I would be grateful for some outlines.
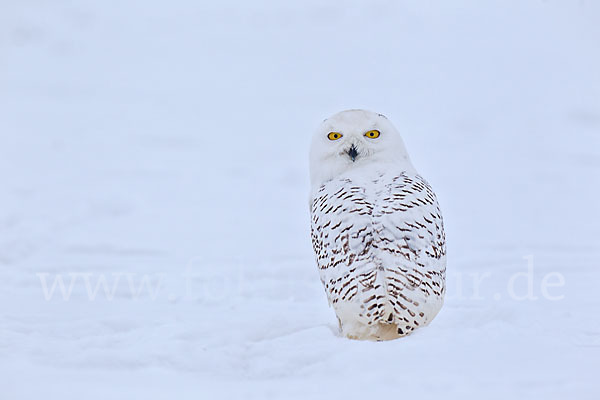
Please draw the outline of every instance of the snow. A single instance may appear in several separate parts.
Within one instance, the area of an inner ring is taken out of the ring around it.
[[[600,274],[600,4],[592,1],[403,1],[205,2],[21,0],[0,4],[0,307],[0,399],[308,398],[423,397],[506,399],[516,397],[597,399],[600,395],[600,327],[598,285]],[[308,207],[308,150],[311,134],[324,117],[346,108],[366,108],[386,114],[401,131],[414,164],[436,190],[444,213],[448,240],[448,291],[445,306],[431,325],[406,338],[386,343],[348,341],[336,335],[336,322],[319,281],[310,243]]]

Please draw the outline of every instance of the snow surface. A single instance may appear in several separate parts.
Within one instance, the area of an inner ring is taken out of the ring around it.
[[[389,398],[600,398],[600,264],[600,2],[590,1],[349,1],[258,2],[3,0],[0,9],[0,399]],[[350,341],[336,336],[336,322],[319,281],[309,238],[307,149],[312,132],[324,117],[346,108],[366,108],[386,114],[401,131],[415,165],[436,189],[445,217],[448,241],[448,289],[446,305],[431,325],[404,339],[382,343]],[[56,278],[63,279],[66,301]]]

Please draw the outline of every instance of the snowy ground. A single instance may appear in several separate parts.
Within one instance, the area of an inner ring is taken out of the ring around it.
[[[274,2],[130,1],[3,0],[0,7],[0,399],[95,399],[332,398],[430,398],[563,398],[596,399],[600,397],[600,292],[600,3],[592,1],[474,1]],[[448,299],[441,313],[430,326],[403,340],[381,343],[352,342],[335,336],[335,318],[319,282],[309,239],[307,152],[310,135],[322,119],[339,110],[358,107],[384,112],[400,129],[416,166],[436,189],[445,216],[448,240]]]

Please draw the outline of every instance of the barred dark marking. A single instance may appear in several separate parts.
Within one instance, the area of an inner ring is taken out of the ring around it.
[[[350,319],[370,327],[375,332],[382,326],[394,326],[394,331],[401,336],[408,334],[418,327],[426,325],[435,315],[441,306],[445,289],[445,267],[446,245],[441,214],[435,195],[425,180],[418,175],[381,173],[375,180],[356,181],[346,178],[332,180],[321,185],[311,203],[311,238],[322,280],[330,303],[334,307],[342,325]],[[348,305],[354,305],[354,315],[342,314]]]

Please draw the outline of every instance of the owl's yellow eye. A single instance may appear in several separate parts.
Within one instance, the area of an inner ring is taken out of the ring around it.
[[[330,132],[327,137],[328,137],[329,140],[337,140],[341,138],[342,136],[342,134],[337,132]]]
[[[365,133],[366,138],[367,137],[373,139],[378,138],[380,135],[380,131],[376,130],[371,130]]]

